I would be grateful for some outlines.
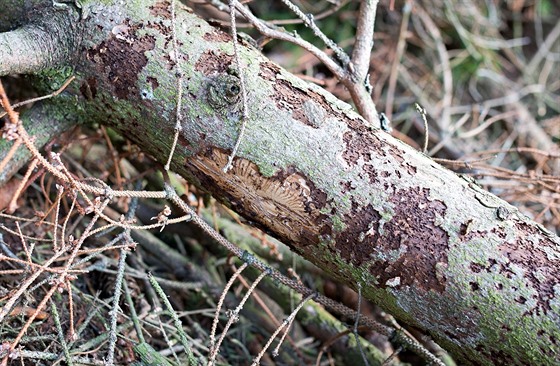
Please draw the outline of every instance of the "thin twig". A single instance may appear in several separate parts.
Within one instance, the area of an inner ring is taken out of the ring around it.
[[[350,64],[350,60],[349,56],[345,53],[343,49],[325,35],[317,26],[314,21],[312,14],[305,14],[294,4],[289,0],[281,0],[285,5],[301,19],[305,25],[309,27],[318,38],[328,47],[333,50],[335,55],[341,62],[344,68],[345,67]],[[237,0],[230,0],[230,7],[232,2]]]
[[[248,265],[247,263],[243,263],[234,273],[228,281],[223,291],[222,292],[217,304],[216,309],[215,315],[213,321],[210,334],[210,349],[212,354],[215,347],[215,336],[219,319],[219,315],[229,289],[233,284],[237,278],[241,273]]]
[[[114,363],[114,355],[117,339],[117,321],[119,314],[119,304],[122,291],[122,287],[128,250],[124,249],[121,249],[119,257],[117,277],[116,276],[113,294],[112,308],[110,312],[109,345],[106,361],[108,366],[112,366]],[[129,236],[126,233],[125,238]]]
[[[364,362],[364,365],[369,366],[369,363],[367,359],[361,344],[359,337],[358,331],[359,319],[361,313],[362,291],[361,293],[362,287],[361,283],[358,282],[357,286],[358,290],[358,299],[357,310],[356,319],[354,323],[353,331],[359,351],[361,355]]]
[[[371,52],[374,43],[373,38],[376,13],[379,0],[361,0],[357,21],[357,27],[354,46],[351,60],[354,68],[354,72],[357,76],[359,82],[364,82],[368,73],[370,64]]]
[[[231,0],[240,14],[244,17],[264,36],[270,38],[290,42],[308,51],[324,64],[343,85],[347,88],[358,111],[373,127],[380,127],[379,119],[376,108],[364,80],[356,80],[356,75],[352,71],[354,66],[349,62],[341,65],[333,60],[327,53],[302,38],[296,33],[289,33],[281,29],[277,29],[253,15],[251,11],[236,0]]]
[[[60,317],[54,302],[51,302],[51,311],[57,331],[58,338],[63,350],[65,357],[66,362],[69,366],[73,366],[73,362],[69,352],[68,345],[64,336],[60,320]]]
[[[11,105],[11,108],[15,109],[16,108],[32,103],[43,100],[51,98],[57,96],[68,87],[69,84],[77,77],[73,76],[72,76],[66,80],[60,88],[53,92],[49,94],[39,97],[33,98]],[[7,114],[7,111],[5,111],[0,113],[0,118],[1,118]],[[2,105],[4,105],[3,102]]]
[[[184,350],[187,356],[188,362],[187,366],[191,365],[194,366],[198,365],[198,362],[193,353],[190,346],[185,333],[182,328],[182,324],[172,306],[167,296],[163,290],[155,279],[151,273],[148,273],[148,279],[150,283],[156,292],[158,296],[163,303],[167,311],[169,316],[173,319],[173,322],[179,336],[180,341],[184,348]]]
[[[344,79],[346,76],[345,70],[333,60],[324,52],[309,42],[304,40],[296,34],[291,34],[287,32],[269,27],[265,22],[253,15],[251,11],[236,0],[234,0],[235,8],[263,35],[271,38],[286,41],[298,45],[311,53],[316,57],[340,80]]]
[[[68,301],[69,321],[68,338],[70,341],[74,341],[75,339],[74,320],[74,306],[73,299],[72,286],[71,281],[67,279],[65,285],[66,283],[66,288],[68,292]]]
[[[435,42],[437,51],[440,59],[443,78],[443,89],[441,93],[441,115],[436,119],[444,136],[448,135],[451,128],[450,110],[453,97],[453,77],[449,60],[450,58],[443,40],[440,30],[423,8],[417,4],[414,5],[415,14],[417,14],[426,26],[431,36]]]
[[[135,305],[132,299],[131,293],[126,281],[123,281],[123,284],[125,292],[125,298],[129,306],[130,316],[133,322],[136,333],[140,343],[145,343],[145,339],[143,335],[142,329],[135,307]]]
[[[35,319],[41,312],[44,308],[54,293],[58,289],[58,285],[53,285],[49,290],[42,300],[38,305],[27,321],[21,329],[15,339],[10,343],[10,349],[8,353],[2,361],[2,366],[4,366],[7,361],[9,354],[14,351],[16,347],[19,343],[22,338],[27,331],[29,327]]]
[[[249,298],[258,284],[267,274],[267,272],[261,272],[259,276],[255,280],[242,299],[238,305],[235,309],[228,312],[228,320],[225,325],[221,335],[212,350],[212,352],[209,358],[208,365],[210,366],[214,365],[215,359],[217,357],[221,343],[223,342],[231,325],[239,320],[239,314],[246,302]]]
[[[263,347],[259,353],[252,362],[251,366],[255,366],[259,365],[261,359],[264,355],[266,351],[270,346],[272,342],[276,337],[282,329],[287,328],[289,324],[291,324],[293,320],[299,311],[303,306],[308,301],[316,297],[316,293],[310,293],[307,297],[303,299],[287,318],[284,321],[281,326],[277,328],[273,334],[272,334],[267,342]]]
[[[415,103],[415,107],[418,112],[421,116],[424,124],[424,142],[422,151],[425,155],[427,153],[429,138],[429,128],[426,116],[426,109],[422,108],[418,103]]]
[[[13,213],[17,208],[17,202],[22,192],[27,186],[30,177],[33,171],[36,167],[38,163],[37,159],[33,159],[30,163],[23,178],[22,179],[8,206],[7,213]]]
[[[234,52],[234,56],[238,74],[241,92],[242,102],[242,106],[241,127],[235,144],[230,155],[229,154],[227,165],[223,168],[223,172],[226,173],[232,168],[232,163],[235,156],[236,155],[243,138],[248,120],[248,109],[247,92],[244,73],[244,69],[241,64],[239,53],[237,38],[237,29],[235,21],[235,6],[236,0],[230,0],[229,4],[230,8],[230,15],[232,38]]]
[[[33,272],[30,277],[27,278],[24,283],[20,285],[17,291],[8,299],[4,305],[0,310],[0,323],[2,323],[5,317],[10,311],[13,306],[19,299],[23,294],[43,272],[47,268],[61,256],[67,252],[63,250],[59,250],[52,255],[40,268],[40,269]]]
[[[2,173],[9,162],[10,162],[18,148],[21,144],[22,143],[21,139],[16,139],[10,149],[0,163],[0,173]]]
[[[174,131],[175,131],[171,149],[169,155],[167,162],[164,167],[165,171],[169,171],[171,162],[175,151],[179,135],[182,130],[181,122],[182,120],[182,106],[183,74],[180,65],[180,61],[178,49],[176,26],[176,15],[175,11],[176,7],[176,0],[172,0],[171,5],[172,39],[175,61],[177,80],[176,116],[176,121]]]
[[[320,20],[326,18],[331,15],[335,13],[350,2],[350,0],[344,0],[340,1],[337,1],[332,8],[324,11],[318,14],[314,14],[313,17],[314,20]],[[267,23],[271,25],[287,25],[304,24],[304,20],[297,18],[291,19],[281,19],[267,20]],[[229,8],[222,3],[217,0],[208,0],[208,2],[218,10],[229,13]],[[221,26],[226,27],[230,27],[232,23],[222,20],[216,20]],[[239,23],[238,21],[237,26],[239,28],[245,28],[252,27],[252,23]]]
[[[5,112],[8,116],[8,122],[15,126],[19,123],[19,116],[17,112],[15,112],[11,104],[10,103],[5,90],[1,81],[0,79],[0,102],[2,107],[4,108]],[[4,129],[8,129],[9,127],[4,125]]]

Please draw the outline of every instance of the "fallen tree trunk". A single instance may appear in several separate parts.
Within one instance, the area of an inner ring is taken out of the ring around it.
[[[67,76],[62,66],[71,64],[78,81],[56,102],[65,119],[74,112],[77,119],[99,122],[117,129],[161,162],[166,162],[174,135],[178,66],[183,74],[181,133],[171,168],[198,185],[335,277],[355,288],[360,284],[363,295],[405,323],[423,329],[464,364],[557,364],[559,359],[560,321],[560,239],[466,178],[462,178],[380,130],[373,129],[347,105],[320,88],[300,80],[274,64],[249,44],[242,43],[240,54],[250,102],[246,132],[230,172],[222,172],[240,130],[241,106],[239,79],[235,73],[231,37],[185,10],[177,13],[177,33],[181,57],[174,59],[170,3],[146,0],[138,2],[87,1],[78,8],[70,4],[64,9],[44,12],[48,15],[23,29],[4,33],[0,38],[0,50],[10,47],[12,55],[21,52],[16,65],[5,51],[0,56],[0,75],[18,72],[43,72],[46,68],[61,70],[47,74],[60,80]],[[26,64],[19,63],[39,46],[49,48],[65,47],[53,57]],[[21,50],[14,39],[27,38]]]

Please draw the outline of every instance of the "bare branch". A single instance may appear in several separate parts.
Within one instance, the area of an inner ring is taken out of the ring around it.
[[[298,45],[311,53],[315,56],[340,80],[344,79],[346,76],[346,71],[326,54],[326,53],[309,42],[303,39],[296,34],[291,34],[285,31],[273,28],[257,17],[246,7],[242,5],[239,1],[235,0],[235,7],[260,33],[267,37],[285,41]]]
[[[368,72],[369,68],[371,50],[373,46],[373,41],[374,27],[377,7],[379,0],[362,0],[360,6],[357,24],[356,38],[351,60],[354,67],[354,71],[358,82],[364,82]]]
[[[339,47],[336,43],[327,37],[317,26],[314,21],[312,14],[305,14],[294,4],[288,0],[282,0],[282,2],[302,20],[304,24],[310,28],[316,36],[324,42],[326,46],[333,50],[336,56],[342,63],[345,68],[350,62],[349,56],[345,53],[343,49]]]
[[[58,66],[68,61],[74,56],[82,37],[80,32],[77,12],[68,6],[68,10],[53,12],[51,16],[51,21],[34,24],[0,34],[0,76],[11,74],[17,74],[38,72],[45,69]]]

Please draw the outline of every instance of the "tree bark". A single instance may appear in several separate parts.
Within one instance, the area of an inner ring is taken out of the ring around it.
[[[171,168],[198,185],[335,277],[355,288],[361,283],[362,293],[401,321],[424,330],[463,364],[553,365],[559,363],[560,321],[560,239],[523,215],[514,207],[478,187],[474,181],[460,177],[382,131],[372,129],[352,108],[317,86],[302,81],[269,60],[249,44],[241,41],[240,55],[250,100],[247,129],[231,171],[222,171],[239,132],[242,107],[230,36],[185,10],[177,11],[178,60],[174,58],[170,2],[162,1],[111,2],[91,0],[77,8],[71,5],[55,14],[73,23],[72,35],[63,29],[35,39],[54,43],[48,47],[78,47],[64,52],[78,79],[68,90],[68,108],[84,112],[88,119],[114,127],[164,164],[170,151],[174,133],[178,67],[184,75],[181,132]],[[1,53],[0,68],[4,74],[19,71]],[[58,60],[47,60],[47,66],[30,65],[26,72],[64,65]],[[0,50],[11,42],[9,33],[0,39]],[[32,53],[33,47],[22,50]]]

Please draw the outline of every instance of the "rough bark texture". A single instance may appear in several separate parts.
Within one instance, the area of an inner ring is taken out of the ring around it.
[[[71,61],[80,80],[69,92],[77,96],[91,118],[115,128],[164,163],[172,141],[176,105],[177,63],[184,75],[182,131],[171,168],[202,187],[334,277],[355,287],[361,282],[363,294],[402,321],[425,330],[464,364],[554,365],[559,363],[560,321],[560,239],[528,219],[510,205],[479,188],[474,182],[448,171],[420,153],[379,130],[372,130],[350,107],[318,87],[295,78],[244,42],[240,52],[249,91],[249,119],[245,136],[232,170],[225,175],[222,171],[239,131],[241,110],[238,79],[235,75],[231,37],[186,11],[178,11],[178,33],[181,56],[176,61],[172,52],[170,2],[145,0],[133,2],[86,2],[82,7],[80,58]]]

